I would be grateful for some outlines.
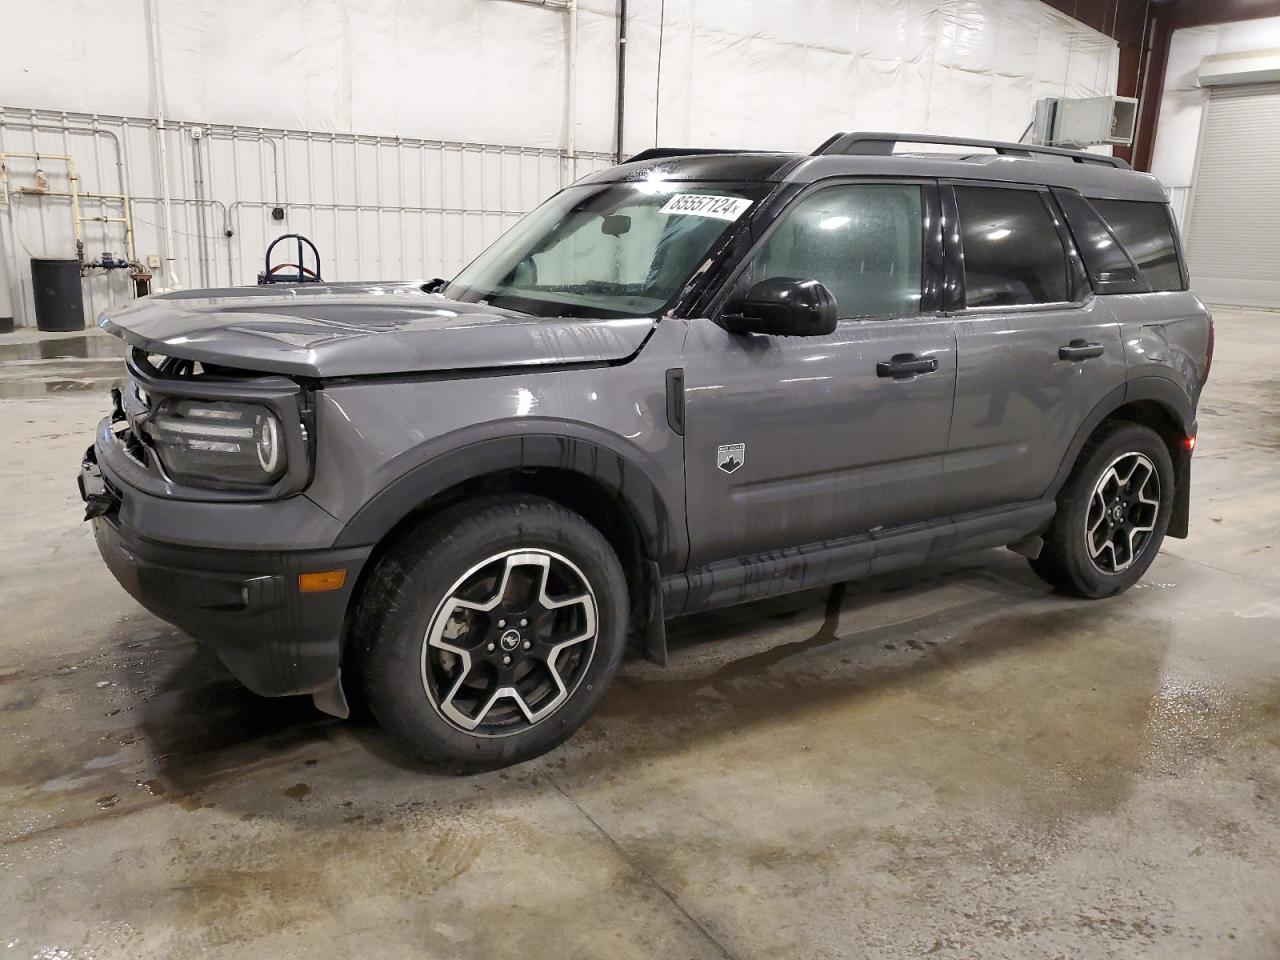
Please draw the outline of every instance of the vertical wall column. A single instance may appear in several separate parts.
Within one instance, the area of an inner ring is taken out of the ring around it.
[[[14,292],[11,288],[12,279],[10,273],[12,268],[9,258],[5,234],[5,224],[0,223],[0,333],[11,331],[15,325]]]

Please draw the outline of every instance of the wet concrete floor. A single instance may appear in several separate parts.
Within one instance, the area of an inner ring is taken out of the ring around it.
[[[76,464],[106,406],[116,343],[97,333],[45,342],[0,339],[0,404],[9,433],[0,462],[0,610],[0,958],[371,957],[387,958],[1158,957],[1280,958],[1280,363],[1280,315],[1218,310],[1218,357],[1202,411],[1191,540],[1170,542],[1143,582],[1126,596],[1095,604],[1053,596],[1013,554],[992,550],[936,569],[881,578],[677,622],[670,668],[629,663],[595,719],[555,754],[508,771],[470,778],[446,775],[399,757],[374,727],[323,718],[304,700],[259,700],[240,688],[209,653],[133,604],[98,561],[73,488]]]

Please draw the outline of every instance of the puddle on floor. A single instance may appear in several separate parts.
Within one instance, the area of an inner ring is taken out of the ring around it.
[[[0,339],[0,365],[26,361],[82,359],[119,360],[123,355],[123,343],[116,338],[94,334],[87,334],[82,336],[52,338],[20,343],[5,343]]]
[[[106,394],[119,378],[118,374],[88,379],[25,380],[7,382],[0,378],[0,399],[30,399],[73,393],[94,391]]]
[[[29,342],[5,343],[0,339],[0,399],[33,398],[88,391],[106,392],[121,376],[124,344],[115,338],[94,334],[44,339]]]
[[[239,771],[293,755],[299,747],[327,739],[337,722],[315,710],[309,698],[258,698],[233,679],[212,653],[174,629],[144,616],[139,624],[122,623],[116,638],[104,645],[104,652],[95,656],[35,662],[6,673],[0,680],[0,712],[9,735],[0,770],[0,823],[8,840],[38,834],[70,822],[117,816],[156,802],[199,805],[198,794],[211,782],[232,779]],[[48,717],[60,718],[51,729]]]

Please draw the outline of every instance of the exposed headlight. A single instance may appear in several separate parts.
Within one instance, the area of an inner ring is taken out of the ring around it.
[[[286,467],[284,431],[279,420],[267,407],[251,403],[170,399],[162,403],[145,428],[164,468],[174,482],[207,487],[264,487],[273,484],[284,475]]]

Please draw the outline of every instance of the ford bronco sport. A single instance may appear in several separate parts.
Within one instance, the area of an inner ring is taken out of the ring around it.
[[[566,739],[600,702],[631,637],[649,658],[665,661],[664,619],[922,563],[962,551],[1008,545],[1060,592],[1097,599],[1128,589],[1149,567],[1165,536],[1185,537],[1196,405],[1210,368],[1213,336],[1209,313],[1192,292],[1164,188],[1112,157],[1012,144],[884,134],[839,134],[811,154],[657,149],[585,178],[545,201],[450,282],[217,289],[157,295],[105,313],[100,325],[129,344],[125,377],[83,463],[79,482],[105,563],[139,603],[210,645],[248,688],[267,696],[312,693],[318,708],[344,717],[354,693],[408,751],[472,770],[529,759]]]

